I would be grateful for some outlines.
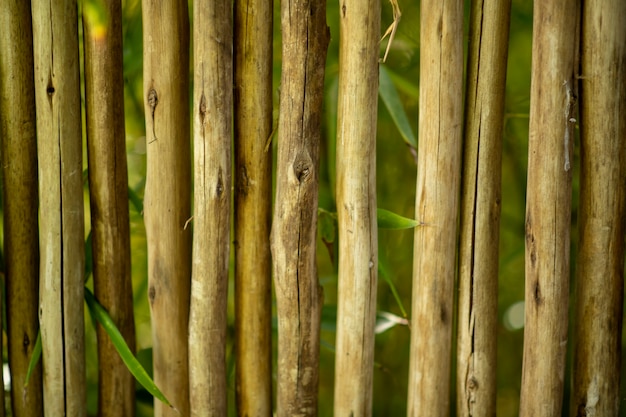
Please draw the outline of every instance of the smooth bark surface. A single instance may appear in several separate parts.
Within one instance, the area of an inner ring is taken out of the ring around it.
[[[40,246],[40,303],[39,316],[41,329],[43,361],[44,409],[46,416],[86,416],[86,388],[84,342],[84,224],[83,211],[81,121],[77,2],[60,0],[50,2],[32,1],[36,108],[37,116],[37,144],[39,168]]]
[[[32,27],[30,1],[8,0],[0,3],[0,27],[4,28],[0,41],[0,131],[3,187],[4,253],[7,323],[8,358],[11,372],[11,401],[12,415],[16,417],[37,417],[43,415],[41,364],[35,368],[27,387],[23,387],[39,328],[38,317],[38,286],[39,282],[37,156]],[[4,416],[4,398],[0,398],[0,416]]]
[[[271,259],[268,241],[270,232],[272,184],[271,171],[271,148],[266,145],[272,133],[272,33],[273,5],[271,0],[235,0],[234,58],[235,166],[235,292],[235,309],[236,401],[238,414],[245,416],[272,416],[271,286]]]
[[[496,416],[496,374],[498,307],[499,228],[500,217],[502,144],[507,53],[511,0],[472,1],[470,23],[470,39],[466,90],[465,127],[460,234],[458,323],[457,328],[457,416]]]
[[[620,371],[622,336],[624,251],[624,239],[626,215],[626,197],[624,187],[626,183],[626,69],[626,2],[619,0],[607,1],[585,1],[583,9],[581,48],[582,73],[580,82],[581,108],[580,118],[581,132],[581,153],[579,239],[576,298],[574,385],[571,415],[582,416],[618,416],[620,402]]]
[[[340,29],[336,168],[337,172],[337,200],[339,244],[337,328],[335,373],[334,412],[335,416],[369,416],[372,412],[372,401],[374,358],[374,330],[376,315],[378,252],[376,209],[376,134],[378,91],[378,71],[380,28],[380,4],[379,0],[365,1],[340,0]]]
[[[449,416],[450,364],[453,312],[454,288],[461,162],[463,62],[463,15],[462,2],[451,0],[431,0],[421,2],[420,55],[419,139],[416,204],[416,219],[422,224],[415,229],[410,364],[409,371],[408,416]]]
[[[191,185],[190,157],[189,70],[189,18],[186,0],[159,2],[144,0],[142,4],[144,55],[144,99],[146,123],[147,168],[144,209],[148,254],[148,292],[152,322],[154,380],[174,407],[184,416],[189,415],[188,330],[189,314],[191,267],[190,189]],[[155,400],[155,417],[179,416],[178,412]]]
[[[194,131],[194,226],[191,295],[189,330],[189,359],[191,416],[227,416],[226,334],[227,328],[227,302],[230,237],[231,166],[232,101],[232,9],[230,0],[210,0],[194,2],[194,104],[193,109]]]
[[[321,110],[323,99],[324,72],[329,33],[326,23],[326,4],[324,0],[286,0],[281,3],[281,23],[283,38],[280,110],[275,210],[271,238],[278,322],[277,417],[317,416],[320,317],[323,301],[316,270],[316,237],[319,167],[319,145],[321,134]]]
[[[572,151],[574,139],[576,52],[578,45],[577,25],[579,14],[579,0],[556,1],[552,0],[534,3],[531,89],[529,131],[529,148],[526,217],[525,308],[524,351],[520,405],[520,417],[561,415],[567,340],[570,267],[570,242]]]
[[[124,117],[124,97],[121,0],[109,0],[99,3],[106,13],[87,1],[83,6],[83,20],[85,61],[85,87],[90,200],[93,250],[93,270],[95,295],[114,321],[132,351],[135,346],[135,333],[131,273],[128,189]],[[98,400],[100,417],[135,416],[135,380],[124,364],[104,329],[98,325],[98,361],[99,373]]]

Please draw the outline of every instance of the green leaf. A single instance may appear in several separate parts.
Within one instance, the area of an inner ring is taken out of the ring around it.
[[[322,208],[318,208],[318,226],[321,239],[326,243],[331,243],[335,242],[336,234],[336,220],[337,216],[336,213],[332,213]]]
[[[336,242],[337,224],[337,215],[321,208],[318,208],[318,228],[321,239],[327,249],[331,263],[336,268],[336,256],[337,246]]]
[[[114,322],[104,308],[95,298],[89,289],[85,287],[85,299],[91,313],[96,319],[107,333],[123,361],[131,373],[143,387],[155,397],[171,408],[176,409],[167,399],[154,382],[130,350],[123,337],[117,328]]]
[[[390,114],[404,141],[413,148],[417,148],[417,141],[412,129],[405,111],[397,91],[386,69],[381,65],[379,68],[379,93],[382,100]]]
[[[85,242],[85,273],[84,280],[86,283],[93,272],[93,258],[92,231],[90,230],[88,234],[87,238]]]
[[[388,284],[396,302],[405,319],[408,317],[408,316],[402,302],[398,292],[394,284],[390,278],[386,266],[386,260],[381,252],[379,252],[378,266],[378,270],[380,275]]]
[[[42,354],[42,349],[41,334],[39,330],[36,340],[35,344],[28,367],[26,377],[24,384],[25,389],[28,385],[29,380],[31,375],[40,359]]]
[[[128,194],[129,200],[132,205],[138,213],[142,216],[143,216],[143,203],[141,199],[137,193],[130,187],[128,187]]]
[[[407,229],[416,227],[420,225],[420,222],[416,221],[416,220],[404,217],[384,209],[378,208],[377,211],[377,219],[379,228],[388,229]]]

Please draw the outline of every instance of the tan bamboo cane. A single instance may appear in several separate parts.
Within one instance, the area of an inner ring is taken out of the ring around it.
[[[408,412],[408,416],[449,416],[450,367],[456,251],[461,161],[463,53],[462,43],[463,25],[462,2],[451,0],[421,2],[420,96],[418,162],[416,208],[416,217],[423,225],[415,229],[414,253]]]
[[[271,170],[272,154],[268,141],[272,133],[272,40],[273,2],[269,0],[236,0],[234,10],[234,87],[235,175],[235,303],[236,401],[238,414],[252,416],[272,416],[271,261],[270,250],[267,244],[271,226],[272,185]]]

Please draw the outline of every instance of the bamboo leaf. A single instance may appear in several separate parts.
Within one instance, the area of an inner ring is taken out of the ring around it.
[[[377,314],[375,329],[375,334],[380,334],[398,325],[404,325],[408,327],[409,323],[408,319],[395,315],[389,312],[383,311],[378,311]]]
[[[382,253],[379,252],[378,266],[378,270],[382,278],[386,281],[389,286],[393,296],[405,320],[408,316],[402,302],[398,292],[394,284],[390,278],[386,266],[386,261],[383,257]]]
[[[85,244],[85,275],[84,280],[86,283],[93,272],[93,254],[92,235],[92,231],[90,230],[87,237]]]
[[[30,377],[41,357],[42,351],[41,332],[40,334],[40,330],[37,335],[36,341],[27,370],[26,379],[24,383],[24,388],[27,388]]]
[[[132,353],[118,329],[106,310],[102,307],[88,288],[85,288],[85,299],[91,313],[102,326],[109,336],[120,356],[130,372],[143,387],[155,397],[171,408],[176,409],[167,399]]]
[[[132,205],[138,213],[142,216],[143,216],[143,203],[137,192],[130,187],[128,187],[128,194],[129,200]]]
[[[384,209],[378,208],[377,211],[377,219],[379,228],[388,229],[407,229],[416,227],[421,224],[416,220],[404,217]]]
[[[397,91],[386,69],[381,65],[379,68],[379,94],[382,100],[389,112],[391,117],[399,131],[404,141],[413,148],[417,148],[417,141],[412,129],[405,111]]]

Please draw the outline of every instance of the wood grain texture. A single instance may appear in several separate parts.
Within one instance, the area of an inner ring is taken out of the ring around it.
[[[154,380],[181,415],[189,415],[188,333],[191,269],[191,228],[187,223],[191,216],[190,122],[189,101],[189,18],[186,0],[161,2],[144,0],[142,5],[144,55],[144,92],[146,124],[147,168],[144,209],[148,254],[148,292],[152,322]],[[155,400],[155,417],[180,416],[176,411]]]
[[[122,12],[120,0],[109,0],[98,3],[105,11],[90,9],[94,7],[90,2],[83,5],[83,17],[87,145],[92,235],[93,271],[95,296],[112,318],[132,351],[135,349],[135,332],[131,272],[128,189],[125,137],[122,32]],[[105,330],[98,325],[98,365],[99,369],[98,400],[100,417],[135,416],[135,380],[124,364]]]
[[[561,415],[567,341],[570,268],[570,239],[572,159],[572,148],[574,140],[575,94],[576,54],[578,46],[578,32],[579,2],[575,0],[561,1],[544,1],[534,5],[528,164],[526,219],[525,296],[524,352],[520,404],[520,417]]]
[[[372,411],[374,356],[374,330],[376,315],[378,252],[376,209],[376,139],[378,92],[378,73],[380,26],[380,1],[362,1],[340,0],[340,16],[339,69],[336,157],[337,186],[336,190],[339,240],[337,328],[335,366],[334,415],[339,416],[370,416]]]
[[[626,180],[626,118],[623,113],[626,108],[626,2],[619,1],[584,1],[582,13],[581,62],[580,97],[581,153],[579,239],[576,282],[575,356],[573,377],[572,416],[618,416],[621,401],[620,390],[621,337],[623,308],[624,239],[626,214],[626,197],[624,187]]]
[[[18,417],[38,417],[43,415],[41,364],[36,367],[28,386],[24,387],[19,381],[24,381],[39,329],[38,316],[39,256],[38,235],[38,205],[37,154],[32,27],[30,1],[3,1],[0,5],[0,25],[3,29],[3,35],[0,39],[0,130],[2,165],[4,237],[3,243],[6,293],[8,359],[11,371],[11,415]],[[0,398],[0,416],[4,416],[4,398]]]
[[[277,396],[276,416],[317,416],[317,407],[320,317],[323,300],[317,276],[316,259],[316,235],[319,173],[319,145],[321,134],[321,110],[323,98],[324,72],[329,33],[326,23],[326,2],[314,0],[289,0],[281,2],[282,54],[282,66],[275,207],[271,236],[278,330]]]
[[[472,1],[470,20],[470,40],[467,71],[465,121],[460,233],[458,318],[457,331],[457,416],[496,416],[496,367],[497,351],[499,240],[501,185],[502,143],[507,55],[511,1]]]
[[[272,152],[267,143],[272,133],[272,46],[273,0],[236,0],[234,7],[234,71],[235,203],[235,309],[236,401],[238,414],[246,416],[272,416],[272,327],[271,257],[268,242],[271,224],[272,186]]]
[[[227,302],[230,244],[231,162],[232,110],[232,9],[230,0],[194,1],[194,102],[193,109],[194,131],[194,227],[191,296],[189,327],[189,363],[191,416],[227,416],[226,332],[227,328]]]
[[[421,2],[419,130],[416,206],[416,219],[423,224],[414,231],[414,255],[408,407],[408,416],[449,416],[450,368],[457,233],[461,171],[463,55],[463,15],[462,2],[454,0],[426,1]]]
[[[46,416],[86,416],[86,387],[84,345],[84,232],[82,170],[82,148],[77,3],[69,0],[45,1],[37,0],[32,2],[35,92],[37,117],[37,146],[39,167],[40,241],[40,303],[39,316],[41,329],[43,361],[44,410]]]

